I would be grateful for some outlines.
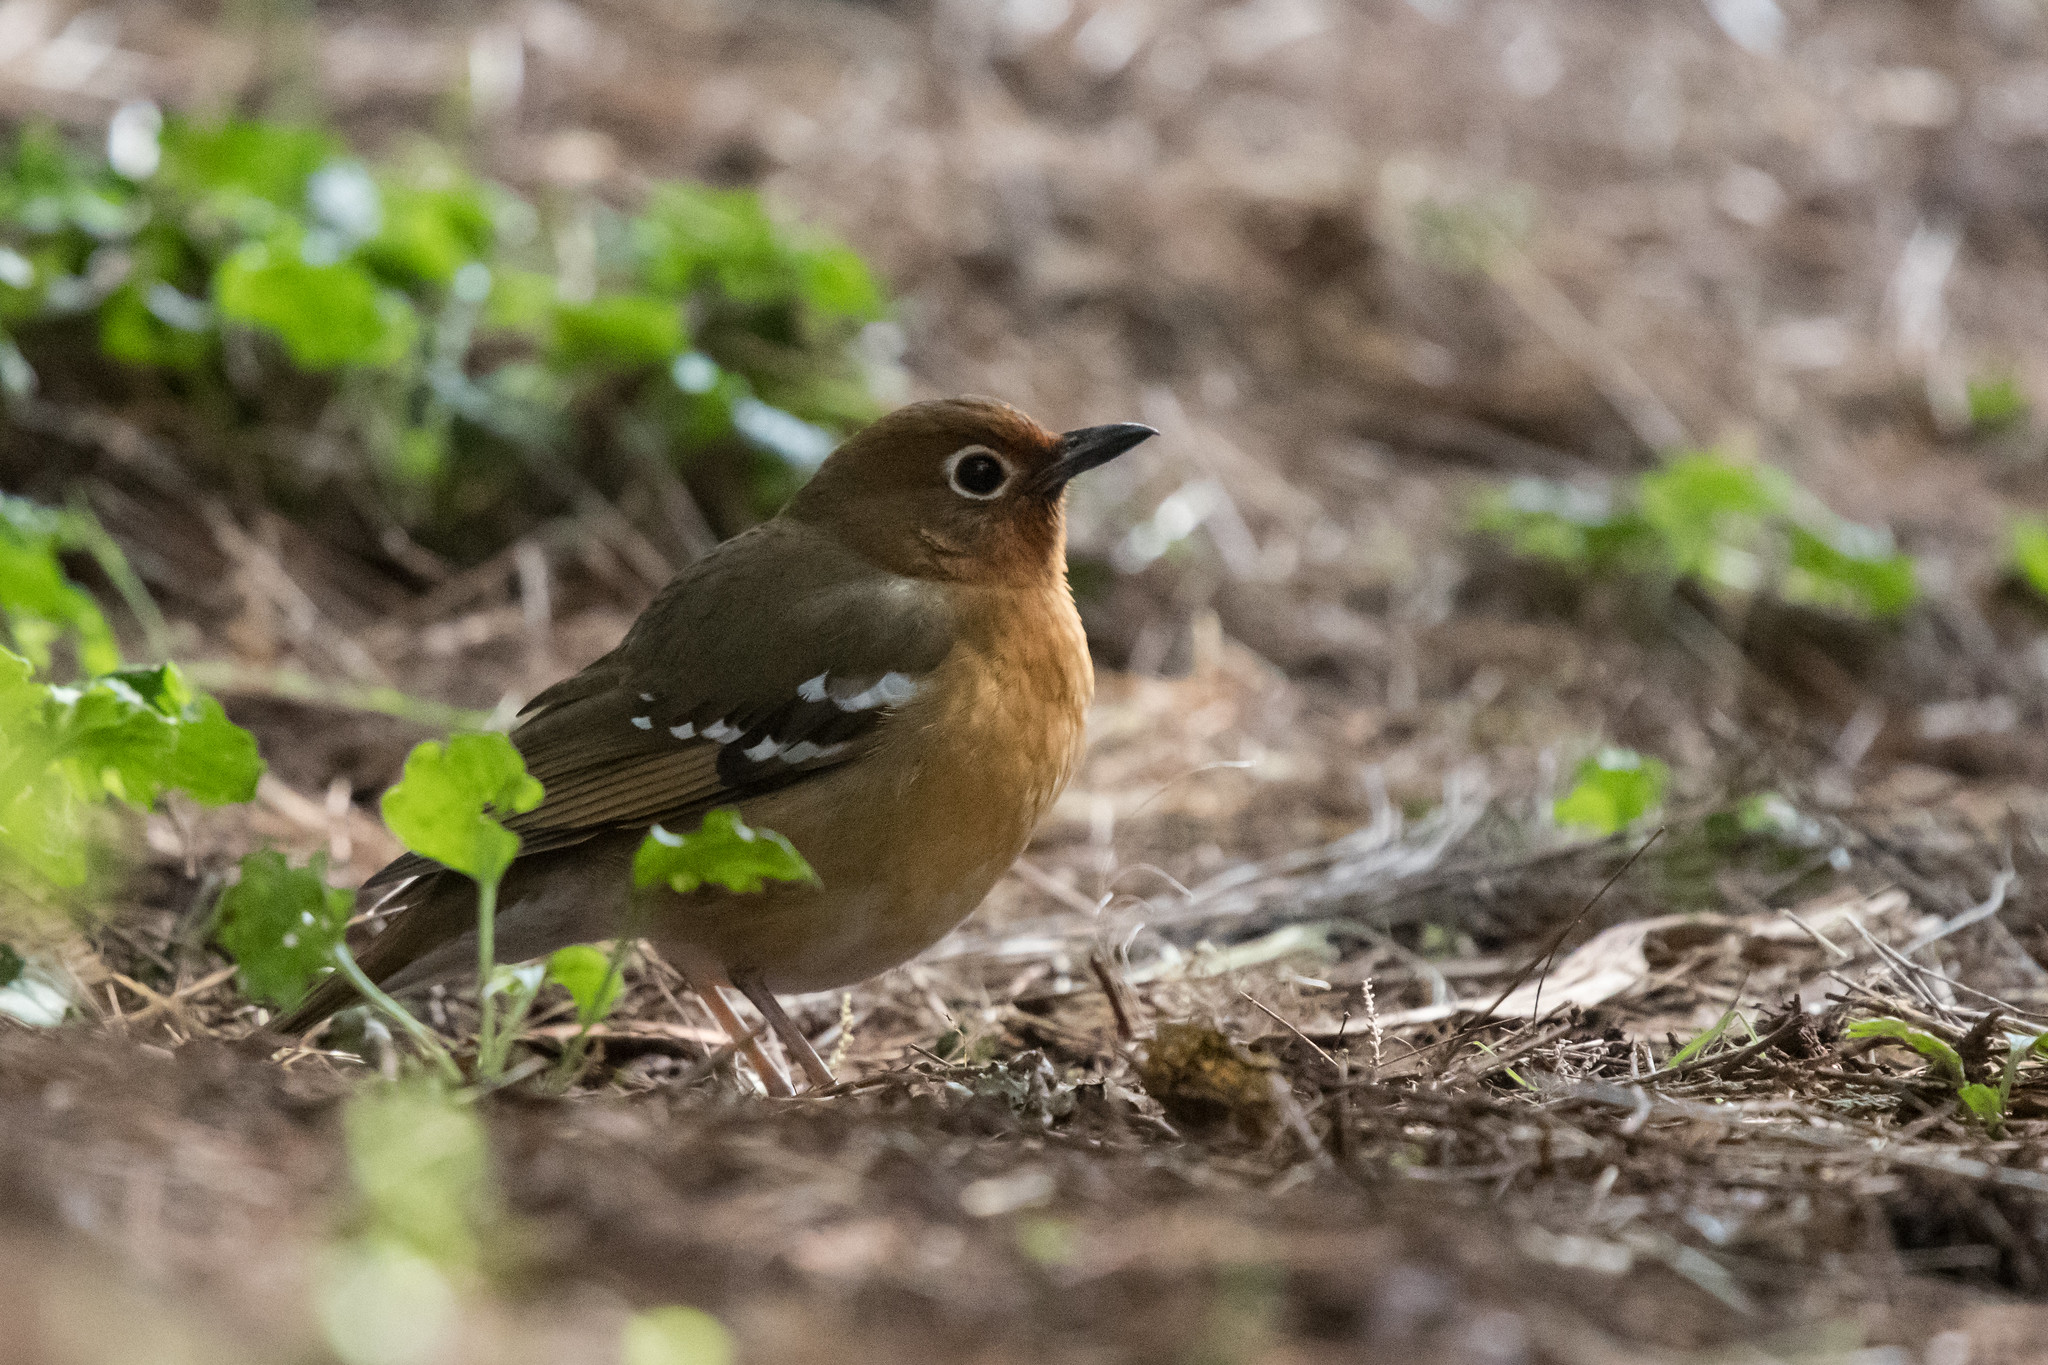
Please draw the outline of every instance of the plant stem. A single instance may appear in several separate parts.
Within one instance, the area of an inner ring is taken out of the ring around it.
[[[368,977],[357,963],[345,944],[336,944],[334,951],[335,964],[362,996],[404,1029],[433,1061],[451,1082],[459,1084],[462,1078],[459,1068],[434,1033]]]
[[[498,885],[496,878],[478,883],[479,1007],[478,1046],[478,1072],[485,1079],[495,1079],[499,1069],[495,1033],[496,1001],[491,988],[495,965],[495,914]]]

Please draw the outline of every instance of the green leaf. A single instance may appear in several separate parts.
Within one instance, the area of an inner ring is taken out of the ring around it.
[[[210,314],[205,304],[185,297],[168,284],[131,282],[114,291],[100,307],[100,347],[110,358],[129,365],[184,371],[197,370],[213,355],[215,337],[204,321]]]
[[[46,509],[23,499],[0,493],[0,613],[4,613],[17,648],[39,670],[51,666],[50,645],[67,633],[76,634],[79,663],[87,672],[101,673],[119,666],[119,649],[109,625],[90,595],[67,579],[57,556],[62,550],[85,548],[85,536],[69,514]]]
[[[1846,522],[1835,522],[1818,531],[1802,527],[1792,528],[1791,559],[1783,588],[1786,600],[1839,610],[1860,617],[1889,618],[1898,616],[1916,600],[1918,588],[1912,557],[1896,552],[1888,531]]]
[[[252,736],[227,720],[217,701],[194,693],[173,664],[103,675],[81,689],[56,690],[61,759],[80,774],[86,787],[114,796],[139,808],[148,808],[167,789],[182,789],[205,804],[218,805],[250,800],[264,768]]]
[[[648,295],[626,294],[608,296],[583,304],[560,303],[555,306],[550,354],[556,364],[564,367],[631,368],[668,364],[684,349],[686,341],[681,310],[673,301]]]
[[[792,293],[797,283],[796,273],[757,194],[744,190],[719,190],[697,185],[670,183],[656,187],[633,227],[642,262],[642,277],[652,290],[684,294],[710,279],[729,297],[745,303],[767,302]]]
[[[1998,1090],[1990,1086],[1973,1083],[1961,1086],[1957,1092],[1957,1097],[1970,1112],[1984,1122],[1994,1137],[2002,1127],[2005,1114],[2005,1105]]]
[[[1662,761],[1622,748],[1605,748],[1582,762],[1576,771],[1572,790],[1555,805],[1554,816],[1559,824],[1590,828],[1603,835],[1621,830],[1660,804],[1668,781],[1669,769]]]
[[[1665,1064],[1665,1070],[1677,1067],[1699,1055],[1721,1037],[1736,1016],[1736,1007],[1731,1004],[1715,1023],[1677,1051]]]
[[[495,234],[491,212],[479,187],[466,183],[450,187],[422,188],[387,182],[383,187],[383,223],[381,233],[361,248],[358,254],[378,272],[401,283],[424,282],[447,285],[464,265],[490,256]]]
[[[230,120],[209,126],[182,119],[171,119],[161,133],[162,160],[158,176],[168,185],[190,195],[238,200],[251,197],[285,209],[299,207],[312,174],[343,150],[337,139],[323,130],[269,121]]]
[[[495,819],[537,808],[544,794],[541,783],[527,775],[520,753],[502,734],[454,735],[446,745],[433,741],[421,742],[408,756],[401,781],[383,795],[381,812],[392,831],[409,849],[480,882],[497,882],[517,854],[520,839]]]
[[[1659,537],[1670,570],[1680,575],[1743,591],[1756,586],[1758,574],[1753,555],[1767,518],[1784,510],[1789,500],[1789,480],[1766,466],[1737,462],[1712,451],[1686,454],[1638,480],[1637,496],[1642,516]]]
[[[387,364],[404,353],[417,329],[417,321],[405,300],[382,291],[369,271],[350,261],[310,264],[294,246],[259,242],[241,247],[223,262],[214,279],[214,294],[221,316],[276,334],[297,366],[312,372],[352,365]]]
[[[2024,583],[2038,596],[2048,599],[2048,519],[2029,516],[2015,517],[2009,527],[2010,562]]]
[[[26,964],[24,959],[12,945],[0,941],[0,987],[5,987],[20,977]]]
[[[623,1330],[620,1358],[623,1365],[729,1365],[734,1358],[734,1346],[729,1332],[714,1316],[700,1309],[683,1306],[669,1306],[642,1311],[630,1317]]]
[[[429,1083],[414,1081],[364,1088],[351,1099],[343,1115],[348,1157],[370,1235],[399,1243],[443,1269],[465,1270],[475,1268],[483,1258],[486,1237],[503,1212],[492,1178],[488,1142],[476,1110]]]
[[[1845,1030],[1846,1036],[1853,1039],[1882,1038],[1902,1043],[1928,1059],[1938,1074],[1960,1089],[1967,1084],[1961,1058],[1949,1044],[1931,1034],[1913,1028],[1903,1021],[1891,1017],[1854,1022]]]
[[[608,1016],[622,993],[623,983],[609,956],[589,945],[572,945],[554,952],[547,960],[547,980],[564,986],[575,1003],[579,1025],[590,1027]]]
[[[2030,410],[2030,402],[2018,378],[2010,374],[1972,378],[1966,381],[1967,409],[1971,428],[1981,434],[1997,433],[2017,426],[2025,420]]]
[[[484,320],[489,326],[540,336],[547,334],[553,325],[558,295],[555,278],[539,272],[509,268],[493,270],[490,290],[484,310]]]
[[[353,893],[326,885],[324,856],[316,854],[306,867],[292,869],[282,853],[267,849],[244,856],[240,864],[240,879],[221,894],[214,937],[236,963],[243,993],[288,1011],[302,1001],[316,977],[332,966],[334,949],[342,942],[354,901]]]
[[[832,244],[816,248],[804,254],[801,261],[802,294],[806,305],[824,315],[849,318],[861,321],[874,321],[886,316],[886,302],[864,261],[856,253],[843,245]]]
[[[766,880],[818,882],[815,872],[787,840],[775,832],[746,826],[732,807],[710,810],[697,832],[677,835],[656,824],[636,852],[633,871],[635,886],[644,888],[662,884],[679,893],[688,893],[706,884],[716,884],[738,893],[758,893]]]

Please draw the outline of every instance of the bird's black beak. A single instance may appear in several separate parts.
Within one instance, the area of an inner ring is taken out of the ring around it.
[[[1053,461],[1041,470],[1032,480],[1031,491],[1047,496],[1056,495],[1074,476],[1109,462],[1157,433],[1154,428],[1139,423],[1118,423],[1073,430],[1062,434],[1055,448]]]

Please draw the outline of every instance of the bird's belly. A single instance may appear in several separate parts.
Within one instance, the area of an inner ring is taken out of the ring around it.
[[[1003,742],[986,727],[940,716],[904,718],[907,723],[869,756],[818,781],[747,802],[745,819],[786,835],[813,865],[821,884],[770,883],[760,895],[737,896],[708,889],[669,901],[655,916],[650,935],[663,950],[730,973],[755,971],[778,993],[801,993],[850,985],[906,961],[942,937],[970,913],[1022,852],[1035,826],[1071,773],[1081,731],[1080,706],[1039,709],[1024,743]]]

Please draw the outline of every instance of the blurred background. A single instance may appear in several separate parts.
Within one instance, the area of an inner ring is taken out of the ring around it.
[[[540,688],[605,651],[674,571],[777,508],[843,435],[899,402],[968,392],[1001,397],[1055,429],[1133,419],[1162,434],[1073,490],[1071,572],[1102,678],[1091,759],[1018,874],[928,964],[799,1012],[853,1041],[856,1067],[999,1059],[1112,1029],[1088,956],[1115,958],[1146,1008],[1272,1026],[1232,993],[1250,981],[1324,1044],[1356,1010],[1436,1006],[1541,944],[1673,910],[1744,914],[1812,896],[1904,886],[1933,925],[1998,900],[1952,940],[1957,975],[2017,1009],[2048,1000],[2048,897],[2033,889],[2048,772],[2048,247],[2048,11],[2036,0],[1107,0],[542,0],[504,4],[0,2],[0,490],[0,597],[20,652],[56,680],[172,657],[257,740],[268,769],[248,804],[159,806],[89,891],[22,899],[88,911],[95,930],[9,930],[67,968],[48,986],[104,1033],[140,1006],[188,1042],[245,1037],[268,1016],[224,987],[202,916],[236,857],[266,843],[325,855],[336,884],[355,885],[397,849],[374,813],[412,742],[462,725],[503,724]],[[985,1234],[904,1223],[929,1178],[1000,1211],[1106,1199],[1107,1166],[1013,1188],[953,1165],[982,1118],[916,1115],[897,1171],[856,1116],[817,1117],[748,1158],[742,1109],[693,1109],[663,1088],[703,1057],[702,1040],[627,1057],[626,1089],[687,1110],[671,1139],[630,1118],[503,1118],[512,1204],[547,1223],[552,1358],[614,1358],[576,1334],[692,1282],[756,1360],[838,1359],[823,1322],[896,1358],[1248,1360],[1344,1360],[1377,1326],[1315,1346],[1322,1307],[1206,1251],[1175,1262]],[[346,1184],[327,1093],[218,1055],[175,1074],[86,1042],[55,1052],[0,1034],[0,1157],[18,1176],[11,1259],[62,1244],[20,1311],[55,1313],[108,1256],[143,1295],[199,1277],[232,1309],[222,1329],[191,1326],[191,1358],[456,1359],[532,1322],[483,1307],[464,1345],[412,1355],[307,1324],[323,1210]],[[1582,1324],[1531,1307],[1585,1255],[1495,1237],[1418,1290],[1429,1219],[1395,1213],[1347,1289],[1415,1360],[1600,1359],[1610,1334],[1687,1352],[1741,1335],[1742,1309],[1864,1325],[1831,1341],[1865,1361],[2022,1359],[1956,1318],[2048,1287],[2034,1203],[1985,1218],[1872,1186],[1826,1217],[1742,1205],[1731,1176],[1713,1198],[1771,1225],[1738,1293],[1671,1249],[1719,1242],[1667,1207],[1656,1273]],[[1770,1297],[1774,1270],[1871,1243],[1920,1249],[1994,1299],[1887,1300],[1877,1269]],[[1727,950],[1704,997],[1637,973],[1635,1013],[1586,1023],[1662,1043],[1759,994],[1756,954]],[[639,1225],[589,1164],[547,1165],[555,1141],[639,1151],[673,1203]],[[1187,1245],[1293,1234],[1244,1174]],[[1674,833],[1575,930],[1573,915],[1663,810]],[[778,1222],[754,1254],[743,1209],[688,1161],[710,1149]],[[120,1359],[131,1338],[47,1327],[50,1360]],[[29,569],[52,553],[111,626]],[[870,1176],[799,1176],[807,1143]],[[624,1218],[661,1271],[600,1245]],[[1232,951],[1228,992],[1184,963]],[[650,970],[633,995],[653,1018],[668,987]],[[1063,1337],[1061,1294],[1100,1293]],[[1003,1035],[1021,1000],[1049,1032]],[[284,1247],[273,1284],[250,1237]],[[1674,1284],[1693,1308],[1650,1324]]]

